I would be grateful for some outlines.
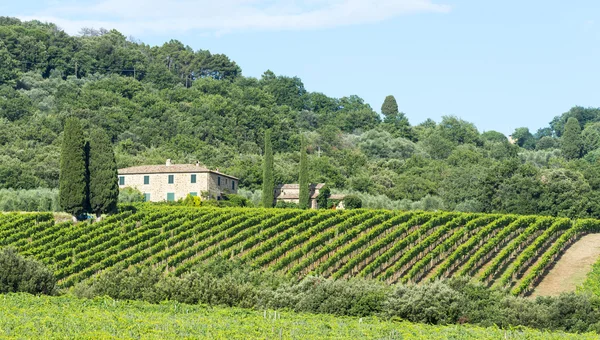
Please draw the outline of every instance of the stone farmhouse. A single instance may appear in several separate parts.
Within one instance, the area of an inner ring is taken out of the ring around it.
[[[274,194],[275,201],[283,201],[283,202],[299,204],[299,184],[284,184],[276,186]],[[318,209],[317,198],[321,190],[325,185],[325,183],[320,183],[318,184],[311,184],[309,193],[310,197],[310,205],[311,209]],[[336,200],[340,200],[344,198],[344,195],[331,195],[330,199]],[[336,208],[343,208],[343,204],[340,203]]]
[[[202,167],[199,163],[195,164],[172,164],[170,160],[167,160],[165,165],[152,165],[138,166],[120,169],[118,170],[119,182],[119,188],[131,187],[136,189],[143,193],[146,201],[158,202],[163,201],[174,201],[185,198],[188,194],[194,196],[199,196],[205,193],[212,199],[220,200],[224,194],[236,194],[238,190],[239,179],[235,177],[221,173],[217,170],[212,170]]]

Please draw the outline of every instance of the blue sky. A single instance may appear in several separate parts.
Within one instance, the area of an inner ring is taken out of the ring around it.
[[[500,1],[450,0],[315,0],[278,2],[273,0],[89,0],[85,1],[35,0],[0,4],[0,14],[54,22],[71,34],[76,34],[81,27],[115,28],[148,44],[156,45],[175,38],[195,49],[209,49],[212,53],[225,53],[241,66],[244,75],[258,77],[268,68],[278,74],[300,77],[309,91],[322,92],[330,96],[360,95],[378,112],[386,95],[393,94],[413,125],[431,117],[438,122],[443,115],[455,115],[476,124],[481,131],[494,130],[509,134],[517,127],[528,126],[533,132],[574,105],[600,107],[600,2],[590,0]]]

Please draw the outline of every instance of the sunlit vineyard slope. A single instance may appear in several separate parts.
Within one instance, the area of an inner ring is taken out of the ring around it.
[[[490,285],[510,287],[513,294],[527,294],[531,291],[562,252],[585,233],[600,232],[600,221],[532,216],[498,215],[446,212],[396,212],[380,210],[310,211],[283,209],[205,208],[160,207],[143,205],[120,212],[97,223],[55,223],[51,214],[0,214],[0,246],[13,246],[22,254],[33,256],[53,267],[62,287],[69,287],[105,269],[135,266],[153,266],[162,268],[173,275],[181,275],[200,262],[219,256],[228,258],[237,257],[252,265],[268,268],[300,277],[309,274],[340,278],[356,276],[383,280],[389,283],[404,282],[417,282],[456,275],[471,276]]]

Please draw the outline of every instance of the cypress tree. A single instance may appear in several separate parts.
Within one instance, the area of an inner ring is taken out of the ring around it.
[[[68,118],[65,123],[60,161],[59,190],[59,200],[61,208],[65,211],[77,217],[86,212],[88,203],[87,190],[87,176],[86,161],[85,142],[81,125],[77,119],[73,118]]]
[[[299,207],[302,209],[306,209],[310,208],[310,191],[308,179],[308,167],[307,160],[306,143],[303,137],[301,143],[300,158],[299,181]]]
[[[118,180],[118,172],[114,152],[108,135],[102,130],[97,129],[91,133],[89,147],[89,160],[88,164],[89,176],[89,199],[91,212],[95,213],[97,217],[104,213],[113,213],[117,211],[117,206],[119,193]]]
[[[383,105],[382,103],[381,111],[383,115],[387,118],[392,118],[398,115],[399,111],[397,103],[395,97],[391,95],[388,95],[385,99]]]
[[[582,148],[581,129],[580,125],[577,119],[573,117],[570,117],[567,122],[562,136],[561,147],[563,155],[567,160],[576,159],[581,157]]]
[[[262,203],[263,207],[268,208],[272,208],[274,200],[274,189],[273,158],[273,154],[271,142],[271,133],[270,129],[265,131],[264,152],[263,170],[262,197]]]

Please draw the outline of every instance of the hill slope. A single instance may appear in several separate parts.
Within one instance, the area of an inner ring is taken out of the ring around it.
[[[399,212],[379,210],[317,211],[278,209],[157,207],[141,205],[94,224],[53,223],[52,214],[0,214],[0,246],[14,246],[22,253],[37,258],[54,267],[61,286],[68,287],[88,278],[101,270],[136,265],[161,267],[175,275],[184,273],[198,263],[216,256],[238,257],[250,264],[301,276],[311,273],[336,278],[355,276],[380,279],[390,283],[413,282],[455,275],[470,275],[491,285],[511,287],[513,294],[529,294],[543,277],[555,259],[584,234],[600,231],[600,221],[531,216],[436,212]]]

